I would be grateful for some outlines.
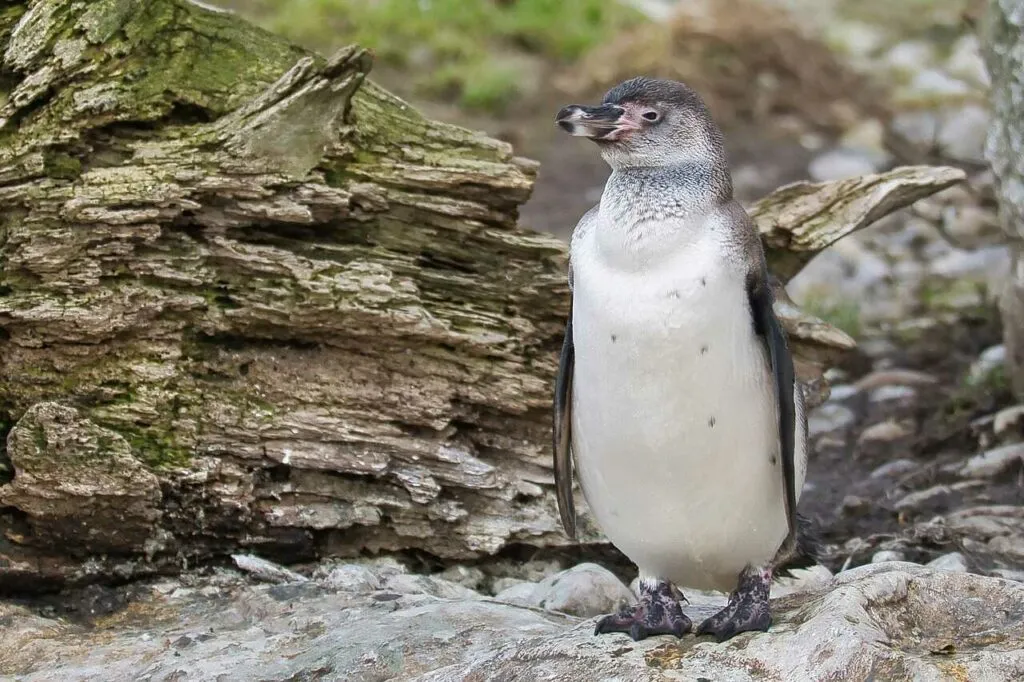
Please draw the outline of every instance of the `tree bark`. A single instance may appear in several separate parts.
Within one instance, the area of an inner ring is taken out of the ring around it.
[[[548,547],[566,544],[555,511],[549,450],[551,386],[568,302],[565,243],[516,227],[517,210],[530,194],[536,167],[505,144],[454,126],[430,121],[365,78],[371,59],[355,46],[324,60],[225,14],[181,0],[36,0],[0,9],[1,86],[0,137],[0,415],[9,434],[0,470],[0,589],[41,587],[175,569],[246,547],[286,562],[375,551],[418,550],[438,557],[471,559],[519,544]],[[796,184],[752,207],[770,250],[770,261],[783,282],[828,244],[888,212],[963,179],[957,169],[905,168],[883,175],[824,185]],[[780,299],[779,306],[815,400],[826,394],[820,371],[854,343],[846,335]],[[584,520],[585,541],[602,539]]]
[[[986,154],[997,180],[1001,222],[1010,242],[1011,270],[1000,296],[1008,377],[1016,394],[1024,399],[1024,0],[991,0],[984,23],[985,60],[992,79],[991,92],[993,121],[987,141]]]

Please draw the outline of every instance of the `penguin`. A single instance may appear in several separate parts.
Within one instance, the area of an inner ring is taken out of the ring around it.
[[[598,204],[584,214],[571,236],[568,278],[571,298],[554,395],[554,464],[557,504],[565,533],[574,539],[573,474],[604,536],[638,567],[639,603],[599,619],[594,634],[624,632],[636,640],[659,634],[685,635],[694,625],[682,609],[680,586],[730,592],[727,606],[698,625],[696,633],[726,640],[742,632],[770,629],[769,586],[778,572],[801,564],[810,550],[799,538],[797,506],[806,473],[807,429],[804,405],[784,331],[774,312],[772,286],[761,241],[752,220],[734,197],[722,134],[700,96],[684,83],[638,76],[611,89],[598,106],[570,105],[559,110],[555,123],[568,133],[593,140],[611,171]]]

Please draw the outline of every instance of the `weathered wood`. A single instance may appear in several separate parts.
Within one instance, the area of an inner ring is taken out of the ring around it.
[[[365,79],[371,61],[363,50],[349,47],[326,61],[226,15],[181,0],[37,0],[0,10],[3,99],[0,106],[0,412],[9,433],[6,474],[0,473],[0,588],[37,586],[166,570],[247,549],[285,560],[409,548],[448,558],[479,558],[515,544],[553,546],[566,543],[557,523],[548,448],[552,381],[567,303],[565,243],[516,227],[517,209],[529,195],[537,168],[508,145],[457,127],[432,121]],[[849,202],[864,204],[858,219],[836,226],[820,217],[839,186],[806,187],[799,202],[768,199],[755,212],[770,241],[772,264],[792,263],[789,249],[811,253],[897,205],[954,182],[955,171],[919,169],[914,183],[893,179],[883,199],[851,184]],[[853,340],[782,302],[780,306],[808,380]],[[787,244],[784,229],[811,232]],[[583,539],[600,539],[584,518]]]
[[[1008,376],[1015,392],[1024,400],[1024,0],[991,0],[984,21],[985,60],[992,79],[991,94],[993,120],[986,147],[986,155],[996,175],[1002,225],[1010,240],[1011,268],[1000,296],[1000,305],[1004,330]]]

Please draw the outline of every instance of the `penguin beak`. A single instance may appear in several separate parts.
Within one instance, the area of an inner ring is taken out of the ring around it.
[[[555,120],[556,124],[572,135],[591,138],[596,141],[612,141],[619,140],[632,131],[640,129],[640,124],[629,117],[625,108],[611,104],[605,104],[598,106],[569,105],[559,111]]]

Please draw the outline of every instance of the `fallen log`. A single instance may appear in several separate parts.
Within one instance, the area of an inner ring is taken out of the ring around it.
[[[568,298],[564,242],[516,227],[517,210],[530,194],[537,165],[481,134],[431,120],[366,79],[372,59],[357,46],[322,59],[229,15],[182,0],[80,3],[69,0],[12,3],[0,13],[0,65],[5,93],[0,109],[0,421],[8,445],[0,463],[0,589],[17,590],[170,571],[244,550],[286,561],[413,549],[451,560],[488,556],[515,544],[549,548],[567,543],[557,523],[548,448],[551,387]],[[834,240],[963,177],[955,169],[918,167],[853,181],[787,187],[752,207],[769,247],[771,265],[783,281]],[[814,398],[825,395],[820,370],[854,343],[849,337],[783,300],[778,304]],[[584,540],[599,542],[581,502]]]

